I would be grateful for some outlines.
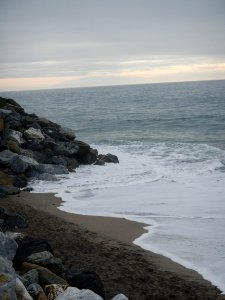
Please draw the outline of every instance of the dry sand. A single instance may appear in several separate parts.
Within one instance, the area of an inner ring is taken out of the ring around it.
[[[48,240],[54,250],[55,255],[61,258],[67,268],[74,268],[77,270],[93,270],[98,273],[104,283],[107,300],[119,293],[123,293],[128,296],[130,300],[160,300],[173,299],[182,300],[199,299],[204,300],[225,299],[219,293],[218,289],[202,278],[197,272],[187,269],[165,257],[148,251],[145,251],[131,243],[134,239],[144,232],[143,224],[122,219],[103,217],[82,216],[75,214],[71,214],[61,211],[57,208],[61,203],[61,199],[55,197],[51,194],[36,194],[23,192],[20,195],[12,196],[0,200],[0,206],[4,207],[21,215],[26,219],[29,225],[24,231],[28,234],[34,237],[44,238]]]

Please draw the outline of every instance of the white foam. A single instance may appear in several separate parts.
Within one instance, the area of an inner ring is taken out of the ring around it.
[[[121,164],[108,164],[104,166],[82,166],[74,173],[59,178],[60,182],[52,182],[48,184],[41,182],[36,182],[34,186],[36,192],[53,192],[62,197],[65,202],[60,209],[70,212],[93,215],[101,215],[127,218],[151,225],[148,233],[135,240],[135,243],[146,249],[165,255],[184,265],[200,272],[203,276],[217,285],[221,290],[225,291],[225,259],[224,255],[225,243],[225,175],[217,169],[222,167],[225,160],[225,152],[219,149],[205,145],[181,144],[147,144],[137,143],[113,147],[105,146],[99,151],[105,153],[110,152],[118,155]]]

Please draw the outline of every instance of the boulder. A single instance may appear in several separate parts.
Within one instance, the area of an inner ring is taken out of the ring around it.
[[[100,154],[99,156],[98,154],[98,160],[102,160],[107,163],[119,163],[118,157],[115,155],[109,153],[105,155]]]
[[[25,262],[25,263],[22,264],[20,270],[23,274],[24,273],[30,270],[35,269],[38,271],[39,277],[39,284],[43,287],[47,286],[45,285],[57,284],[61,284],[66,285],[67,283],[64,279],[58,276],[51,271],[44,267],[38,265]]]
[[[36,120],[38,124],[42,127],[46,127],[58,129],[60,128],[60,125],[57,124],[45,118],[37,118],[37,120]]]
[[[16,285],[15,290],[17,298],[17,299],[28,300],[33,300],[33,299],[29,294],[22,282],[19,278],[16,278]]]
[[[38,284],[39,277],[38,275],[38,271],[34,269],[32,270],[31,270],[26,273],[22,276],[20,276],[20,280],[22,281],[26,288],[32,284]]]
[[[9,150],[5,150],[1,152],[0,153],[0,163],[3,165],[8,166],[10,162],[13,158],[17,156],[18,155]]]
[[[12,110],[4,109],[0,109],[0,118],[2,119],[4,119],[14,112],[10,111]]]
[[[30,284],[27,288],[27,290],[32,298],[34,299],[38,299],[38,297],[40,293],[44,293],[43,289],[42,288],[39,284],[35,283]]]
[[[9,166],[12,171],[17,174],[24,173],[28,168],[29,167],[34,167],[38,166],[38,162],[34,159],[23,155],[18,155],[14,157],[13,157],[9,163]]]
[[[55,155],[63,155],[69,157],[73,157],[77,154],[79,150],[79,145],[74,141],[70,141],[72,142],[57,142],[53,149]]]
[[[15,153],[19,154],[20,152],[20,147],[18,143],[19,142],[17,142],[13,140],[8,140],[7,139],[6,144],[7,149]]]
[[[49,300],[53,300],[59,295],[65,291],[68,287],[67,283],[66,285],[58,284],[53,284],[45,286],[45,293],[47,297]]]
[[[12,261],[16,253],[18,247],[16,242],[12,239],[11,239],[1,232],[0,233],[0,256],[9,260],[10,261]]]
[[[17,241],[18,247],[16,254],[16,255],[13,262],[15,269],[17,269],[20,267],[21,263],[25,262],[27,257],[34,253],[36,253],[44,251],[48,251],[52,253],[53,254],[52,248],[51,247],[47,240],[43,239],[34,239],[31,237],[27,237],[25,238]]]
[[[117,295],[110,300],[130,300],[123,294],[119,294]]]
[[[46,164],[41,164],[34,166],[32,169],[38,173],[47,173],[52,175],[63,174],[69,174],[69,172],[66,167],[62,165]]]
[[[104,166],[105,165],[105,161],[102,159],[97,158],[96,163],[95,161],[94,165]]]
[[[6,126],[8,128],[16,129],[22,126],[21,119],[22,121],[22,117],[20,113],[13,112],[12,114],[11,114],[5,118]]]
[[[64,272],[64,268],[61,259],[54,257],[51,252],[47,251],[41,251],[43,252],[34,253],[27,257],[26,261],[32,263],[37,264],[41,266],[43,266],[47,268],[53,272],[61,276]]]
[[[56,297],[55,300],[103,300],[103,298],[96,294],[92,291],[87,289],[80,290],[74,287],[68,287],[65,291]]]
[[[41,142],[45,139],[45,138],[40,129],[35,129],[31,127],[24,132],[24,136],[28,139],[38,140],[36,141]]]
[[[16,187],[21,188],[26,187],[27,183],[28,185],[28,179],[27,181],[26,175],[25,177],[22,173],[21,175],[18,175],[12,176],[13,185]]]
[[[16,142],[20,145],[24,143],[25,141],[23,137],[23,134],[20,132],[15,130],[9,129],[7,133],[6,132],[7,136],[7,140],[8,139],[12,140]]]
[[[43,150],[44,147],[36,140],[28,140],[24,146],[27,149],[34,151],[38,151]]]
[[[67,128],[63,127],[65,128],[60,128],[59,132],[60,134],[60,135],[64,136],[68,139],[70,140],[74,140],[76,138],[75,133],[75,131],[71,129]]]
[[[95,293],[99,295],[104,299],[105,299],[105,295],[104,286],[99,276],[95,272],[87,271],[79,272],[71,270],[70,270],[66,272],[66,276],[65,277],[70,286],[76,287],[80,289],[87,289],[91,290]]]
[[[13,300],[17,300],[16,293],[15,294],[16,282],[16,275],[15,271],[12,267],[11,262],[7,259],[1,256],[0,257],[0,299]]]

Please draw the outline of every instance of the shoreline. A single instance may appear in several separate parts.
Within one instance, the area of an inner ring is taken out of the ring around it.
[[[93,217],[76,215],[61,211],[56,207],[62,203],[61,199],[56,197],[52,194],[39,194],[23,192],[21,194],[1,199],[1,206],[20,214],[28,220],[29,227],[23,231],[26,233],[38,237],[46,238],[56,251],[56,255],[62,258],[67,267],[75,266],[79,269],[91,269],[96,271],[100,276],[104,283],[106,291],[107,299],[119,292],[124,293],[130,300],[135,299],[145,300],[152,299],[158,299],[159,295],[165,299],[199,299],[203,300],[210,299],[225,299],[224,295],[219,295],[219,290],[195,271],[186,268],[172,261],[168,258],[152,252],[144,250],[132,243],[135,235],[143,233],[143,224],[122,219],[103,217]],[[135,229],[133,233],[130,226]],[[150,295],[155,295],[155,297],[150,298]],[[124,230],[113,230],[115,228]],[[113,220],[113,225],[109,226]]]

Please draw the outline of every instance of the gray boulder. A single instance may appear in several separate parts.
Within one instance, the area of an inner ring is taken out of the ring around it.
[[[79,146],[76,142],[72,141],[70,142],[59,142],[54,146],[53,150],[55,155],[62,155],[70,157],[72,157],[77,154],[79,150]]]
[[[34,159],[23,155],[18,155],[14,157],[13,157],[9,163],[9,166],[11,170],[17,174],[22,173],[23,173],[27,170],[29,166],[31,167],[38,166],[38,162]]]
[[[12,239],[8,237],[4,234],[1,231],[0,233],[0,256],[1,256],[11,261],[12,261],[16,253],[18,247],[16,242]]]
[[[15,292],[16,284],[16,275],[15,271],[12,267],[12,263],[7,259],[1,256],[0,257],[0,299],[13,300],[17,300],[17,297]]]
[[[62,275],[64,271],[64,268],[61,259],[55,257],[48,251],[41,251],[43,252],[34,253],[27,257],[26,261],[32,263],[45,267],[57,274],[60,275]]]
[[[98,160],[101,160],[107,163],[119,163],[119,160],[117,156],[109,153],[105,155],[100,154],[99,156],[98,154]]]
[[[26,287],[27,287],[32,284],[37,284],[39,279],[38,271],[34,269],[32,270],[31,270],[26,273],[22,276],[19,277],[21,281],[22,281],[25,286]]]
[[[14,157],[18,156],[18,155],[9,150],[5,150],[1,152],[0,153],[0,163],[7,166]]]
[[[74,287],[68,287],[65,291],[56,297],[55,300],[102,300],[104,299],[90,290],[85,289],[81,290],[78,289]]]
[[[40,129],[36,129],[32,127],[31,127],[24,132],[24,136],[28,139],[31,139],[36,140],[40,142],[42,142],[45,138]]]
[[[76,138],[74,130],[67,128],[63,127],[65,128],[61,128],[59,131],[60,134],[64,136],[68,139],[70,140],[74,140]]]
[[[20,145],[24,143],[26,141],[23,138],[23,134],[21,132],[14,130],[10,129],[8,133],[7,139],[10,139],[17,142]]]

